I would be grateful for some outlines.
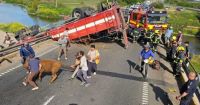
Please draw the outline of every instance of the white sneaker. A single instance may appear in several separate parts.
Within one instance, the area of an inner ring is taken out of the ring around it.
[[[65,61],[66,60],[69,58],[65,57]]]
[[[94,72],[93,75],[96,75],[96,72]]]
[[[86,87],[90,86],[90,84],[88,83],[86,83],[85,86]]]
[[[57,58],[57,60],[60,60],[60,58]]]
[[[82,87],[85,83],[86,82],[81,82],[80,86],[81,85]]]
[[[26,86],[28,85],[24,82],[21,83],[25,86]]]
[[[37,90],[39,89],[39,87],[35,87],[31,89],[34,90],[32,91]]]
[[[87,76],[88,79],[92,78],[90,77],[92,76]]]

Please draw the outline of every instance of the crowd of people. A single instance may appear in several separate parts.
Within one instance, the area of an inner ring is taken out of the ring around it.
[[[97,64],[99,64],[100,60],[100,54],[95,45],[91,45],[89,50],[87,54],[86,55],[84,51],[80,51],[76,54],[76,58],[75,63],[70,66],[72,68],[73,74],[77,75],[77,76],[81,81],[81,85],[83,85],[86,87],[88,87],[89,86],[91,82],[90,81],[92,75],[96,75],[97,68]],[[33,87],[32,90],[36,90],[39,89],[39,88],[33,80],[33,79],[39,72],[41,68],[40,60],[35,56],[35,52],[31,46],[27,43],[25,43],[21,45],[20,51],[21,63],[24,64],[25,64],[26,60],[28,63],[28,68],[25,70],[29,70],[27,72],[27,76],[24,81],[22,85],[27,86],[27,84],[29,84]],[[66,31],[58,40],[58,42],[57,42],[59,46],[58,59],[56,60],[61,60],[61,56],[64,55],[64,59],[67,60],[67,54],[68,48],[70,45],[70,41],[68,37],[67,38],[68,34]],[[74,70],[77,69],[79,70]]]
[[[184,46],[183,43],[183,35],[181,31],[180,30],[177,36],[173,32],[173,27],[169,27],[166,31],[163,37],[163,33],[158,30],[145,32],[144,30],[136,29],[134,29],[132,34],[133,36],[133,40],[144,44],[144,49],[140,52],[141,68],[141,73],[144,69],[144,64],[147,63],[152,64],[155,59],[155,53],[158,52],[157,45],[161,44],[165,45],[167,52],[167,58],[173,65],[174,70],[173,74],[176,76],[180,75],[181,71],[181,68],[184,62],[188,67],[188,63],[192,57],[189,48],[189,43],[188,41],[184,42]],[[73,72],[74,72],[72,77],[73,79],[75,74],[81,80],[81,84],[80,85],[87,87],[90,85],[91,76],[96,75],[97,67],[100,61],[100,54],[98,50],[95,45],[91,45],[89,50],[87,54],[83,51],[79,51],[75,56],[76,56],[75,63],[70,66],[71,67]],[[27,76],[24,81],[23,84],[25,87],[28,83],[29,84],[33,87],[32,90],[36,90],[39,89],[39,88],[35,82],[33,81],[33,77],[37,75],[41,67],[39,60],[35,57],[35,53],[33,49],[28,43],[25,43],[21,46],[20,51],[20,55],[22,59],[22,64],[24,64],[26,60],[28,60],[29,66],[29,71],[27,71]],[[196,73],[190,71],[189,75],[189,79],[186,83],[181,89],[181,95],[177,96],[177,100],[181,100],[181,105],[188,105],[187,103],[191,101],[192,95],[195,91],[198,83],[196,77]],[[68,37],[67,38],[68,34],[66,31],[58,40],[59,50],[58,55],[58,59],[56,60],[61,60],[61,56],[64,55],[64,59],[67,60],[67,53],[70,41]],[[142,35],[138,36],[136,36],[140,34]],[[145,61],[148,60],[147,62]]]

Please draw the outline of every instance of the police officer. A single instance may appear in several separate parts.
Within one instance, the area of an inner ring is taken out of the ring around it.
[[[194,93],[195,93],[196,90],[198,86],[198,81],[199,81],[198,77],[197,77],[195,72],[190,72],[188,78],[190,79],[181,87],[180,91],[180,95],[175,98],[178,100],[180,100],[180,105],[189,105]]]

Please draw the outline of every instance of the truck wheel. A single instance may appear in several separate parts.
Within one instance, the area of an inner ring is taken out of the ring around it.
[[[72,17],[79,19],[84,18],[85,17],[84,12],[81,8],[75,8],[72,13]]]

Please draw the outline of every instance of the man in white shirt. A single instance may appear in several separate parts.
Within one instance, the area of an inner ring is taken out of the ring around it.
[[[86,56],[85,56],[83,51],[80,51],[79,53],[81,57],[80,62],[80,69],[77,74],[77,78],[78,76],[81,80],[81,85],[85,85],[85,87],[88,87],[90,85],[89,82],[88,78],[87,77],[87,73],[88,69]]]

